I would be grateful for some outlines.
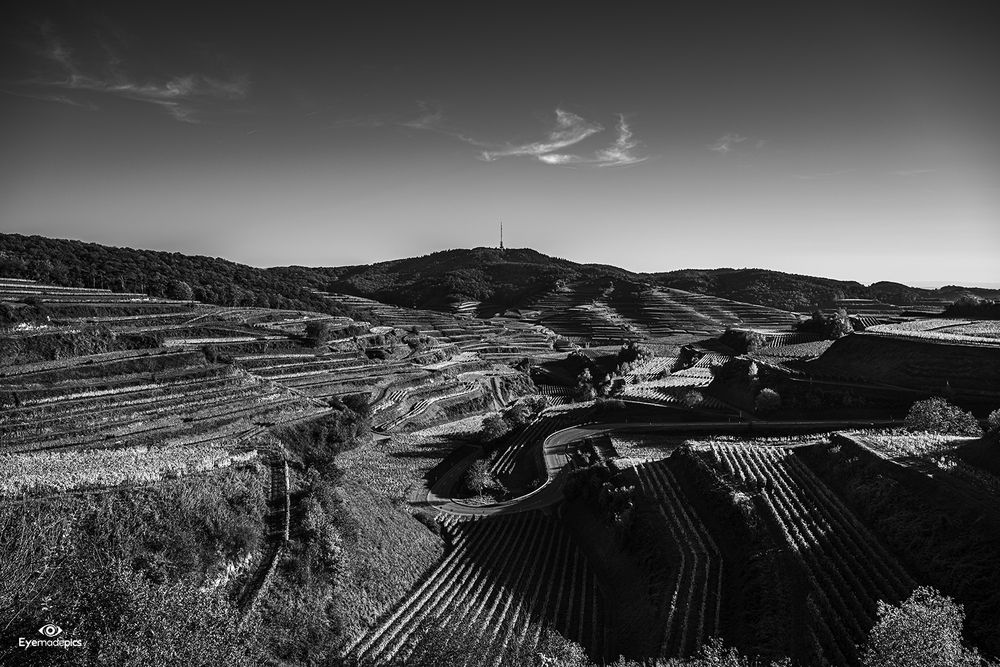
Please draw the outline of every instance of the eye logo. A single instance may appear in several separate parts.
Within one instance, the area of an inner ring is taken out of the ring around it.
[[[56,625],[50,623],[41,627],[38,631],[45,636],[51,638],[56,637],[62,633],[62,628]]]

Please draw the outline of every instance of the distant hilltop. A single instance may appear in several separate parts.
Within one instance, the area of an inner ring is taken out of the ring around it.
[[[461,302],[482,302],[505,308],[521,308],[565,283],[583,281],[619,281],[676,289],[801,313],[836,306],[839,300],[852,299],[916,309],[942,306],[964,296],[998,298],[1000,290],[949,286],[933,290],[892,282],[862,283],[752,268],[683,269],[656,273],[638,273],[610,265],[579,263],[543,254],[528,248],[480,248],[446,250],[421,256],[361,265],[333,267],[292,266],[263,269],[205,256],[113,247],[79,241],[0,233],[0,276],[32,279],[60,285],[140,292],[156,296],[186,297],[222,305],[250,305],[330,311],[335,306],[315,296],[315,291],[338,292],[374,299],[394,305],[446,310]]]

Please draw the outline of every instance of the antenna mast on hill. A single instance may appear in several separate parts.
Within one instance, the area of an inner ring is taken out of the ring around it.
[[[500,234],[500,244],[499,246],[500,250],[504,250],[503,239],[503,228],[502,219],[499,220]]]

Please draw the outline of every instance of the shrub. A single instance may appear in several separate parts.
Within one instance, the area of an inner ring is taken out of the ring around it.
[[[1000,437],[1000,408],[990,413],[987,419],[987,433],[995,437]]]
[[[487,416],[483,421],[480,439],[484,442],[490,442],[498,440],[509,432],[510,427],[505,419],[498,413]]]
[[[683,395],[682,404],[689,409],[693,409],[699,406],[704,401],[704,397],[702,393],[696,390],[690,390]]]
[[[757,395],[755,399],[755,409],[761,413],[769,413],[774,411],[781,407],[781,397],[775,390],[768,388],[763,388]]]
[[[981,664],[978,651],[964,647],[962,640],[962,628],[965,618],[963,606],[930,587],[919,587],[898,607],[879,601],[878,619],[871,631],[864,651],[862,663],[867,667],[973,667]]]
[[[742,384],[747,383],[753,384],[757,379],[759,372],[759,367],[755,361],[746,357],[734,357],[720,366],[712,366],[711,371],[714,379],[724,382],[729,382]]]
[[[960,435],[977,436],[982,434],[979,424],[973,415],[949,403],[941,397],[933,397],[929,399],[915,402],[911,407],[905,421],[906,428],[916,431],[923,431],[953,435]]]
[[[219,359],[220,355],[218,347],[215,345],[205,344],[201,349],[204,355],[207,362],[212,363],[216,363]]]
[[[596,397],[596,391],[594,385],[594,378],[589,368],[584,368],[577,377],[576,384],[574,388],[574,394],[578,399],[583,401],[592,400]]]
[[[305,332],[305,337],[309,345],[316,347],[324,344],[331,338],[331,331],[329,323],[324,321],[311,321],[306,323]]]
[[[168,294],[170,298],[185,301],[190,301],[194,299],[194,292],[191,286],[186,282],[182,280],[174,280],[171,284]]]
[[[490,472],[488,461],[484,459],[479,459],[474,462],[465,473],[463,480],[465,489],[471,493],[476,495],[486,492],[504,492],[505,490],[502,484],[497,481]]]
[[[634,341],[630,341],[622,345],[617,356],[617,364],[631,364],[644,361],[652,357],[654,353],[648,348],[638,344]]]
[[[170,664],[237,666],[255,662],[261,652],[250,630],[241,630],[238,625],[238,616],[227,601],[218,593],[205,593],[184,582],[155,585],[121,563],[112,563],[108,570],[88,572],[91,580],[83,584],[81,607],[92,610],[82,633],[86,641],[99,652],[102,663],[126,666],[140,666],[164,663],[168,655]]]
[[[765,343],[765,338],[760,332],[748,330],[727,328],[719,339],[721,343],[731,348],[740,354],[744,354],[758,350]]]
[[[488,486],[489,468],[485,460],[480,459],[474,462],[467,470],[464,477],[464,484],[469,491],[475,494],[481,493]]]
[[[801,332],[818,333],[828,339],[835,340],[854,331],[845,309],[838,309],[837,311],[825,316],[819,311],[815,311],[809,319],[800,320],[796,325],[796,329]]]

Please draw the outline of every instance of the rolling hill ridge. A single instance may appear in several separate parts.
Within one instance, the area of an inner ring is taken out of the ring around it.
[[[639,273],[604,264],[584,264],[548,256],[528,248],[502,250],[495,248],[452,249],[421,256],[363,265],[332,267],[287,266],[262,269],[217,258],[117,247],[36,236],[0,234],[0,275],[74,287],[96,287],[119,291],[143,292],[153,296],[186,297],[181,282],[191,287],[191,297],[207,303],[307,309],[334,314],[334,303],[316,296],[315,291],[349,294],[404,307],[447,310],[462,302],[480,302],[500,310],[525,307],[570,283],[588,280],[615,280],[706,295],[788,311],[804,312],[817,307],[830,308],[837,299],[862,299],[920,309],[924,303],[940,306],[966,295],[996,298],[1000,290],[948,286],[933,291],[885,281],[866,286],[860,283],[753,268],[686,269],[657,273]]]

